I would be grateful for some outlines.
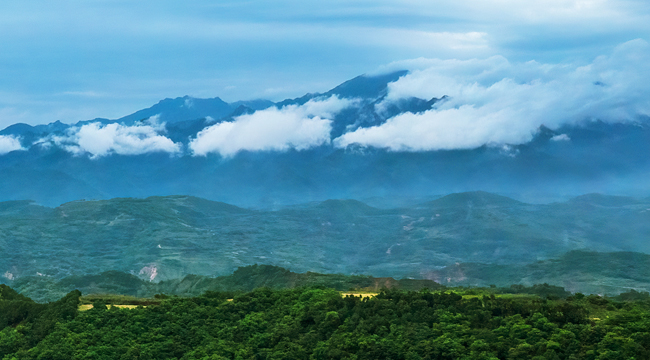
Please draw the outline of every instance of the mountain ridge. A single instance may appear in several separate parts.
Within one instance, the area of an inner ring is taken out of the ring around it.
[[[52,207],[73,200],[184,194],[245,207],[269,208],[339,198],[365,199],[375,197],[422,198],[458,192],[481,190],[493,193],[506,193],[526,202],[545,202],[562,200],[586,193],[596,192],[639,197],[650,197],[650,186],[646,180],[650,173],[650,158],[643,155],[650,151],[650,127],[641,118],[640,123],[606,123],[599,121],[588,121],[551,129],[541,124],[529,142],[520,145],[486,144],[475,148],[428,151],[397,151],[369,146],[350,145],[342,149],[334,140],[345,133],[379,126],[395,116],[426,113],[446,97],[430,99],[409,98],[393,102],[385,102],[388,85],[407,73],[398,71],[377,76],[359,76],[327,91],[274,103],[263,100],[225,102],[219,98],[197,99],[188,96],[165,99],[152,106],[116,120],[96,119],[69,125],[57,122],[46,125],[15,124],[0,131],[0,135],[19,140],[22,148],[0,154],[0,200],[32,200]],[[252,117],[247,120],[286,115],[316,119],[298,106],[314,99],[321,106],[334,106],[337,110],[328,115],[330,134],[317,145],[301,147],[300,142],[275,145],[255,151],[244,138],[237,141],[243,148],[227,156],[215,151],[197,155],[193,147],[200,134],[209,135],[215,125],[225,122],[233,123],[239,115],[256,113],[256,109],[270,109],[260,117]],[[83,127],[91,136],[79,146],[79,132]],[[105,136],[114,136],[106,143],[95,141]],[[326,99],[336,95],[340,100]],[[286,109],[281,106],[297,105]]]
[[[449,206],[426,207],[420,204],[380,209],[368,206],[356,200],[333,200],[294,206],[259,209],[246,209],[222,203],[189,196],[152,197],[143,199],[123,198],[108,200],[70,202],[55,208],[44,207],[28,201],[0,202],[0,248],[4,255],[0,260],[0,276],[13,279],[40,274],[57,280],[67,276],[115,270],[158,281],[191,274],[214,276],[229,274],[237,267],[261,263],[278,266],[299,272],[363,274],[381,277],[421,278],[425,274],[459,263],[489,263],[501,266],[515,266],[543,259],[555,258],[574,250],[608,252],[617,251],[650,252],[646,239],[650,234],[650,202],[640,198],[638,204],[601,207],[586,206],[571,201],[545,204],[526,204],[492,194],[478,193],[485,202],[468,207],[466,200],[477,196],[476,192],[454,195],[462,200]]]

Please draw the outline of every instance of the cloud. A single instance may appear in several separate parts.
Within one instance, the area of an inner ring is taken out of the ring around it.
[[[445,95],[450,97],[435,108],[420,114],[405,113],[394,117],[381,125],[369,128],[361,128],[335,139],[335,145],[341,147],[353,144],[378,147],[398,151],[417,151],[447,149],[473,148],[486,144],[520,144],[529,141],[541,124],[554,129],[562,125],[597,119],[609,122],[634,121],[641,115],[650,116],[650,65],[647,61],[650,57],[650,45],[644,40],[633,40],[617,47],[610,56],[599,56],[592,63],[582,66],[566,64],[543,64],[535,62],[511,63],[501,55],[480,60],[433,60],[421,59],[403,63],[416,69],[390,85],[386,103],[413,96],[428,99]],[[378,104],[379,111],[386,104]]]
[[[12,151],[21,150],[25,150],[21,145],[19,139],[13,136],[0,135],[0,155],[3,155]]]
[[[570,137],[566,134],[558,134],[560,135],[556,135],[552,137],[551,136],[551,141],[557,141],[555,142],[562,141],[570,141]]]
[[[230,157],[243,150],[252,151],[284,151],[291,148],[302,150],[330,142],[331,118],[338,112],[354,103],[353,100],[339,98],[333,96],[327,99],[311,100],[301,106],[291,105],[280,108],[273,107],[237,117],[231,122],[222,122],[206,128],[198,133],[196,138],[191,141],[189,145],[193,155],[204,156],[210,153],[218,153],[225,157]]]
[[[539,2],[508,0],[472,1],[468,0],[438,1],[351,0],[330,2],[268,1],[218,1],[198,0],[182,6],[173,1],[114,2],[70,0],[47,5],[29,1],[4,1],[0,15],[0,34],[11,34],[0,39],[0,93],[21,94],[25,99],[13,102],[0,95],[0,108],[14,108],[17,116],[0,120],[0,127],[18,121],[37,124],[59,120],[68,123],[99,117],[115,119],[151,105],[164,98],[191,95],[197,97],[221,97],[229,101],[268,97],[276,101],[300,96],[309,91],[326,91],[342,82],[378,66],[395,60],[420,56],[446,58],[483,58],[496,54],[506,54],[510,60],[560,61],[564,59],[590,59],[619,42],[649,34],[650,28],[650,4],[642,0],[554,0]]]
[[[157,117],[153,117],[143,123],[133,126],[126,126],[118,123],[104,124],[97,122],[87,124],[69,129],[65,136],[52,136],[48,138],[39,140],[36,144],[43,146],[57,145],[76,155],[90,154],[92,159],[113,154],[124,155],[137,155],[155,152],[166,152],[172,154],[180,153],[182,149],[180,144],[175,143],[170,139],[160,134],[165,131],[164,124],[158,123]]]

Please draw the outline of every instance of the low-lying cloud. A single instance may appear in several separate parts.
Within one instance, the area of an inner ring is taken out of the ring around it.
[[[21,144],[19,139],[13,136],[0,135],[0,155],[2,155],[8,153],[12,151],[20,150],[24,150],[24,149]]]
[[[487,144],[520,144],[530,141],[541,124],[554,129],[566,124],[575,124],[583,121],[598,120],[609,122],[633,121],[650,114],[650,68],[650,45],[644,40],[633,40],[617,47],[610,56],[599,56],[592,63],[580,66],[563,64],[543,64],[535,62],[512,63],[500,56],[479,60],[436,60],[420,59],[404,62],[403,65],[411,69],[411,73],[390,84],[386,102],[412,97],[428,99],[450,96],[433,109],[419,114],[406,113],[395,116],[381,125],[349,132],[334,140],[336,146],[343,147],[353,144],[386,148],[396,151],[420,151],[446,149],[473,148]],[[386,105],[378,104],[378,111]]]
[[[273,107],[237,117],[232,122],[222,122],[208,127],[199,132],[189,145],[193,155],[204,156],[210,153],[217,153],[225,157],[231,157],[241,151],[284,151],[290,149],[303,150],[330,142],[331,120],[337,112],[353,104],[355,100],[343,99],[333,96],[327,99],[311,100],[303,105],[290,105],[279,108]]]
[[[175,154],[182,152],[182,146],[163,135],[165,129],[164,124],[158,123],[157,117],[153,117],[146,122],[133,126],[128,126],[116,123],[104,124],[97,122],[87,124],[69,129],[65,136],[55,136],[41,140],[40,144],[47,146],[53,144],[62,147],[67,151],[76,155],[90,154],[91,158],[96,158],[113,154],[124,155],[137,155],[155,152],[164,152]]]

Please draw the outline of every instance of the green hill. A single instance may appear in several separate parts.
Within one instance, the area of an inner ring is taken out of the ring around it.
[[[607,195],[596,193],[587,194],[573,198],[569,202],[577,204],[586,204],[599,206],[614,207],[619,207],[629,205],[635,205],[640,203],[640,201],[632,197],[620,196],[615,196]]]
[[[111,200],[70,202],[53,209],[26,202],[0,202],[0,281],[9,284],[24,277],[38,276],[55,282],[70,276],[102,273],[113,270],[134,275],[140,279],[155,282],[182,278],[190,274],[210,277],[227,276],[238,268],[256,264],[265,264],[282,267],[298,273],[361,274],[377,277],[418,278],[433,271],[459,263],[495,264],[499,266],[523,265],[542,259],[558,258],[571,251],[626,252],[650,253],[650,202],[641,199],[633,201],[589,196],[579,201],[549,204],[526,204],[502,196],[481,192],[450,194],[426,204],[394,209],[377,209],[355,200],[331,200],[274,210],[252,210],[188,196],[151,197],[144,199],[120,198]],[[585,201],[595,197],[599,205],[585,205]]]
[[[622,252],[604,253],[585,251],[571,251],[561,257],[522,265],[508,265],[465,263],[456,264],[437,271],[430,272],[425,276],[443,284],[451,286],[463,285],[478,286],[487,286],[491,284],[499,286],[507,286],[515,284],[531,285],[545,283],[563,287],[572,292],[608,294],[613,294],[632,289],[639,291],[650,291],[650,255],[640,253]]]
[[[99,274],[66,277],[58,281],[40,276],[22,278],[12,283],[12,287],[22,294],[18,294],[5,285],[0,285],[0,298],[26,296],[41,302],[56,300],[73,290],[79,290],[84,294],[111,294],[150,298],[157,294],[188,296],[197,296],[209,291],[247,292],[262,287],[282,289],[320,286],[342,291],[354,289],[369,291],[378,291],[383,288],[416,291],[424,288],[435,290],[445,288],[432,280],[380,278],[368,276],[352,276],[339,274],[297,273],[279,267],[267,265],[252,265],[239,268],[232,274],[227,276],[211,277],[196,275],[188,275],[182,278],[166,280],[156,283],[143,280],[133,275],[116,271],[110,271]],[[8,289],[8,295],[3,294],[4,289]]]
[[[426,203],[425,205],[435,208],[456,207],[462,207],[473,206],[477,207],[494,206],[504,207],[522,205],[523,203],[507,197],[494,194],[482,191],[475,191],[473,192],[467,192],[450,194]]]

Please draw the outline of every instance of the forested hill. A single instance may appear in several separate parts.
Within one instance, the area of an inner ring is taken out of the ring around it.
[[[239,268],[231,275],[215,277],[193,275],[157,282],[152,282],[124,272],[110,271],[99,274],[75,275],[58,280],[51,277],[35,276],[23,277],[13,281],[5,281],[22,294],[41,302],[56,300],[75,288],[86,294],[115,294],[142,297],[151,297],[156,294],[187,296],[197,296],[206,291],[249,291],[262,287],[282,289],[310,286],[326,287],[341,291],[351,290],[376,291],[383,289],[415,290],[426,289],[433,290],[456,286],[488,287],[492,286],[508,289],[522,287],[529,293],[562,295],[563,291],[531,290],[537,284],[548,284],[559,289],[566,289],[567,294],[579,292],[613,295],[632,290],[650,291],[650,255],[624,252],[608,253],[573,251],[559,258],[520,265],[516,264],[507,265],[468,263],[460,263],[426,274],[427,279],[396,279],[389,277],[376,277],[359,275],[325,274],[311,272],[296,273],[283,268],[269,265],[253,265]]]
[[[76,290],[55,303],[37,304],[0,284],[0,358],[7,359],[277,359],[466,359],[650,359],[650,303],[646,300],[630,302],[615,301],[598,296],[577,294],[564,299],[503,295],[486,292],[481,293],[384,291],[372,298],[350,297],[330,289],[303,288],[287,290],[260,289],[230,298],[228,293],[209,292],[195,298],[172,298],[130,309],[106,306],[99,298],[91,310],[79,311],[80,293]]]
[[[295,272],[341,273],[400,278],[428,278],[453,284],[461,278],[444,273],[458,264],[496,264],[500,266],[520,266],[546,259],[558,259],[571,251],[628,252],[650,253],[650,200],[591,195],[560,203],[544,204],[528,204],[486,192],[468,192],[449,195],[396,208],[381,208],[378,199],[373,200],[374,207],[356,200],[330,200],[273,209],[246,209],[223,203],[187,196],[152,197],[143,199],[125,198],[97,201],[78,201],[51,208],[24,201],[0,202],[0,280],[9,283],[31,275],[57,279],[119,270],[153,282],[182,278],[190,274],[213,277],[230,275],[237,268],[255,264],[265,264],[283,267]]]
[[[131,274],[115,271],[111,271],[95,275],[71,276],[60,280],[39,276],[21,278],[12,283],[12,287],[20,293],[40,302],[53,301],[74,290],[79,290],[85,294],[105,294],[126,295],[140,297],[152,297],[157,294],[188,296],[197,296],[207,291],[245,292],[264,287],[275,289],[283,289],[312,286],[325,287],[341,291],[351,290],[376,291],[383,289],[395,289],[415,291],[422,289],[438,290],[445,287],[431,280],[380,278],[368,276],[352,276],[337,274],[297,273],[278,267],[266,265],[253,265],[237,269],[233,274],[227,276],[211,277],[196,275],[189,275],[182,278],[163,281],[157,283],[143,280]]]

